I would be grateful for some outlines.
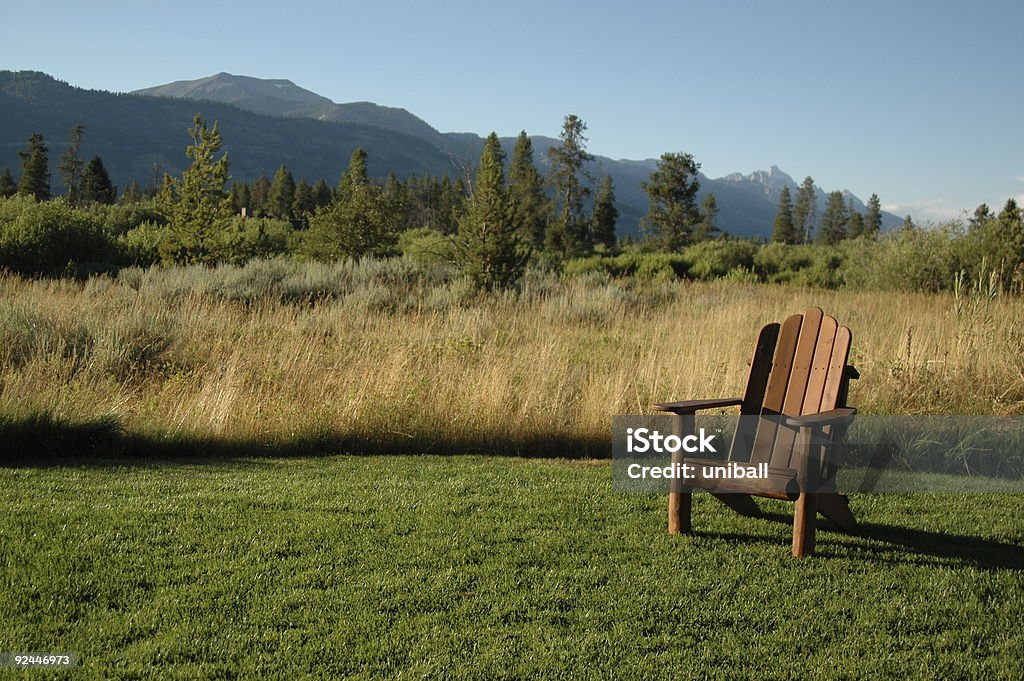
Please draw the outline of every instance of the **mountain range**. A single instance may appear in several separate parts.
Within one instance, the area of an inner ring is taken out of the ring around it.
[[[402,178],[417,174],[458,176],[475,163],[484,141],[474,133],[442,133],[405,109],[381,106],[370,102],[337,103],[286,80],[270,80],[222,73],[196,80],[174,82],[125,94],[76,88],[40,72],[0,71],[0,167],[9,166],[17,176],[21,165],[17,155],[33,132],[42,133],[50,147],[52,169],[66,142],[67,131],[78,121],[86,127],[81,151],[84,158],[99,154],[115,182],[123,187],[133,179],[146,186],[158,181],[164,171],[179,175],[188,162],[183,150],[189,140],[185,131],[199,111],[209,121],[218,121],[234,179],[252,181],[265,172],[270,177],[282,162],[297,176],[314,182],[323,176],[333,185],[357,146],[366,149],[370,174],[383,179],[390,171]],[[718,224],[732,235],[765,238],[769,235],[782,188],[787,185],[795,195],[796,181],[776,166],[746,175],[735,173],[714,179],[701,175],[701,195],[713,191],[719,207]],[[639,220],[647,211],[647,199],[640,186],[657,166],[657,159],[633,161],[596,157],[589,169],[594,176],[611,175],[615,183],[620,235],[637,233]],[[544,173],[547,167],[546,150],[560,141],[533,135],[536,162]],[[901,222],[896,215],[883,214],[884,228]],[[818,188],[818,215],[823,211],[826,192]],[[858,210],[865,210],[861,199],[844,192]],[[515,140],[507,137],[501,142],[509,153]]]

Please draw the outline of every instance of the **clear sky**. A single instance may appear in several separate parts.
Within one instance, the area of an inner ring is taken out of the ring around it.
[[[640,159],[675,150],[692,153],[711,177],[778,166],[799,181],[808,173],[826,190],[847,188],[862,198],[877,192],[888,210],[922,219],[950,218],[985,201],[998,210],[1009,196],[1024,197],[1024,2],[829,2],[634,1],[630,2],[426,2],[388,1],[199,3],[134,1],[4,3],[0,13],[0,68],[41,70],[79,87],[125,91],[222,72],[268,78],[284,78],[339,102],[364,100],[409,109],[439,130],[516,135],[520,129],[556,138],[564,115],[575,112],[588,123],[589,150],[609,157]]]

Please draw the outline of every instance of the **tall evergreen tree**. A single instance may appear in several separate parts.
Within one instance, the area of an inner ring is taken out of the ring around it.
[[[973,231],[981,228],[995,217],[986,203],[981,203],[975,210],[969,222],[969,229]]]
[[[819,242],[827,245],[836,244],[846,237],[847,212],[845,200],[841,191],[833,191],[829,195],[822,218],[821,228],[817,238]]]
[[[78,200],[81,205],[99,204],[110,205],[116,202],[117,191],[110,178],[99,156],[94,156],[86,165],[82,173],[78,193]]]
[[[871,236],[879,234],[882,226],[882,212],[879,197],[873,193],[870,197],[866,205],[866,212],[864,216],[864,234]]]
[[[496,133],[492,132],[486,139],[476,174],[472,192],[468,199],[465,212],[459,219],[458,238],[463,269],[478,287],[489,290],[510,285],[520,276],[525,260],[509,204],[503,169],[504,154]]]
[[[317,206],[316,205],[312,186],[303,178],[296,185],[292,210],[294,217],[304,223],[310,214],[314,212]]]
[[[352,155],[348,169],[342,175],[338,191],[330,205],[318,209],[309,220],[309,226],[304,235],[302,249],[306,255],[321,260],[385,255],[393,249],[398,230],[394,214],[389,208],[381,187],[371,182],[366,172],[366,152],[358,148]]]
[[[272,216],[284,220],[289,220],[293,217],[292,208],[295,197],[296,187],[292,173],[282,164],[276,172],[270,188],[267,204],[267,212]]]
[[[1010,287],[1017,277],[1018,287],[1021,269],[1024,265],[1024,214],[1014,198],[1009,198],[997,218],[999,236],[1004,245],[1002,249],[1005,260],[1004,287]]]
[[[166,261],[190,263],[195,262],[211,262],[216,258],[217,240],[224,225],[232,213],[231,201],[226,190],[229,177],[229,161],[226,153],[219,158],[215,157],[223,145],[216,120],[210,129],[198,113],[188,131],[192,142],[186,149],[186,156],[193,161],[179,180],[166,176],[159,202],[168,216],[169,237],[160,247],[161,257]]]
[[[409,225],[409,206],[405,184],[398,180],[397,176],[392,170],[387,177],[383,189],[384,207],[391,215],[394,222],[400,231],[408,229]]]
[[[773,223],[772,241],[780,243],[793,244],[797,243],[797,237],[789,187],[783,187],[780,196],[779,207]]]
[[[640,223],[650,241],[659,248],[672,251],[678,250],[692,242],[693,228],[700,215],[695,201],[700,186],[698,175],[700,166],[689,153],[663,153],[656,169],[641,186],[649,198],[649,211]]]
[[[18,194],[32,196],[41,202],[50,199],[50,175],[48,161],[48,149],[41,134],[34,133],[29,137],[27,150],[19,153],[22,163],[22,174],[18,186]]]
[[[230,193],[233,212],[236,214],[242,214],[243,210],[246,216],[251,217],[253,212],[251,203],[251,191],[247,182],[236,182],[232,183]]]
[[[699,212],[700,220],[696,226],[693,237],[695,242],[703,241],[715,238],[719,235],[720,231],[717,225],[717,218],[718,210],[717,201],[713,193],[708,192],[702,201]]]
[[[353,192],[355,188],[371,184],[367,168],[367,153],[361,148],[357,148],[350,157],[348,169],[341,175],[339,182],[338,190],[339,196],[344,196]]]
[[[1015,199],[1011,197],[1006,202],[997,219],[1006,226],[1016,226],[1021,222],[1022,212]]]
[[[847,207],[847,220],[845,228],[847,238],[857,238],[865,233],[866,228],[864,216],[857,211],[854,205],[852,196],[850,197]]]
[[[620,213],[615,205],[615,198],[613,182],[611,175],[606,175],[600,180],[595,198],[595,202],[592,216],[594,240],[596,244],[602,245],[607,249],[613,249],[616,244],[616,223]]]
[[[133,179],[126,188],[119,199],[119,203],[123,205],[128,205],[140,202],[144,198],[143,193],[137,181]]]
[[[79,192],[84,167],[80,152],[82,138],[85,127],[80,123],[76,123],[69,131],[69,144],[62,156],[58,165],[58,170],[66,188],[69,202],[73,205],[79,205],[80,201]]]
[[[439,196],[439,202],[437,210],[437,229],[446,234],[454,233],[457,229],[457,216],[461,215],[466,198],[466,191],[464,182],[459,178],[453,183],[448,176],[444,176],[441,182]]]
[[[266,215],[268,209],[271,186],[270,180],[265,173],[261,173],[260,177],[253,183],[250,193],[251,204],[249,214],[252,216],[257,216]]]
[[[525,131],[521,131],[516,142],[509,171],[509,195],[516,227],[523,236],[536,249],[542,248],[550,219],[551,209],[550,201],[544,192],[544,180],[534,163],[532,142]]]
[[[0,198],[7,198],[16,194],[18,188],[9,168],[10,167],[5,167],[0,175]]]
[[[589,185],[591,178],[585,165],[595,158],[585,150],[587,139],[584,134],[588,127],[575,113],[565,117],[560,135],[561,145],[550,147],[548,153],[550,162],[549,181],[554,190],[557,204],[556,215],[549,227],[545,240],[547,248],[572,255],[588,252],[592,244],[591,225],[584,212],[584,201],[590,193]]]
[[[793,217],[797,243],[809,243],[815,224],[817,201],[813,178],[807,175],[798,190],[793,213]]]
[[[315,206],[318,208],[326,206],[330,204],[333,198],[331,190],[328,186],[323,178],[320,179],[313,189],[313,197]]]

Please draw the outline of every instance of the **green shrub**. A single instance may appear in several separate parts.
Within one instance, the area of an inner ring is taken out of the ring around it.
[[[569,278],[601,273],[614,277],[636,276],[642,278],[658,278],[673,279],[685,277],[688,273],[688,262],[683,255],[670,253],[629,251],[615,256],[598,255],[570,260],[565,263],[564,274]]]
[[[295,241],[295,230],[288,221],[265,218],[245,218],[237,216],[225,223],[223,230],[214,235],[213,257],[216,261],[237,264],[243,264],[252,259],[273,257],[291,252]]]
[[[166,223],[166,217],[149,201],[136,203],[107,205],[101,204],[94,204],[87,209],[88,213],[101,223],[109,236],[113,237],[119,237],[145,223],[151,223],[161,225]]]
[[[422,227],[405,231],[399,235],[398,248],[402,255],[422,265],[433,265],[454,262],[456,254],[454,246],[450,237],[438,231],[428,227]]]
[[[754,269],[754,258],[759,246],[752,241],[728,239],[715,239],[697,243],[684,249],[683,256],[689,264],[689,274],[696,279],[707,280],[722,277],[737,268]]]
[[[810,265],[795,272],[789,282],[797,285],[818,288],[834,289],[842,287],[845,283],[842,274],[842,270],[845,260],[845,254],[840,248],[833,246],[814,245],[811,252],[813,258]]]
[[[0,268],[8,268],[23,275],[54,275],[67,274],[78,275],[114,267],[116,250],[97,220],[87,212],[75,210],[63,199],[39,203],[29,197],[13,197],[0,201]]]
[[[792,281],[800,271],[810,267],[814,262],[814,246],[808,245],[793,245],[774,242],[762,246],[754,256],[754,270],[763,281],[778,283],[784,283]]]
[[[847,287],[860,289],[931,292],[948,289],[961,266],[961,258],[957,251],[962,238],[958,225],[952,223],[932,229],[903,228],[882,237],[877,241],[867,238],[844,242],[840,247],[844,255],[842,277]]]
[[[119,236],[116,241],[120,254],[120,262],[141,266],[149,266],[161,262],[160,245],[169,237],[169,228],[165,225],[149,222],[145,222]]]

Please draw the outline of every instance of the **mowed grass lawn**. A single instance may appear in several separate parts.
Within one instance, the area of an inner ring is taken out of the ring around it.
[[[365,457],[329,456],[169,462],[115,460],[0,468],[0,567],[0,651],[65,651],[79,654],[82,667],[61,678],[643,678],[1020,678],[1024,657],[1024,527],[1019,496],[855,495],[851,504],[864,525],[856,536],[832,532],[820,520],[819,555],[798,562],[789,557],[788,503],[764,504],[766,519],[742,519],[704,494],[695,499],[696,536],[668,537],[662,497],[613,493],[608,462],[456,456]],[[51,672],[0,670],[10,678],[46,678]]]

